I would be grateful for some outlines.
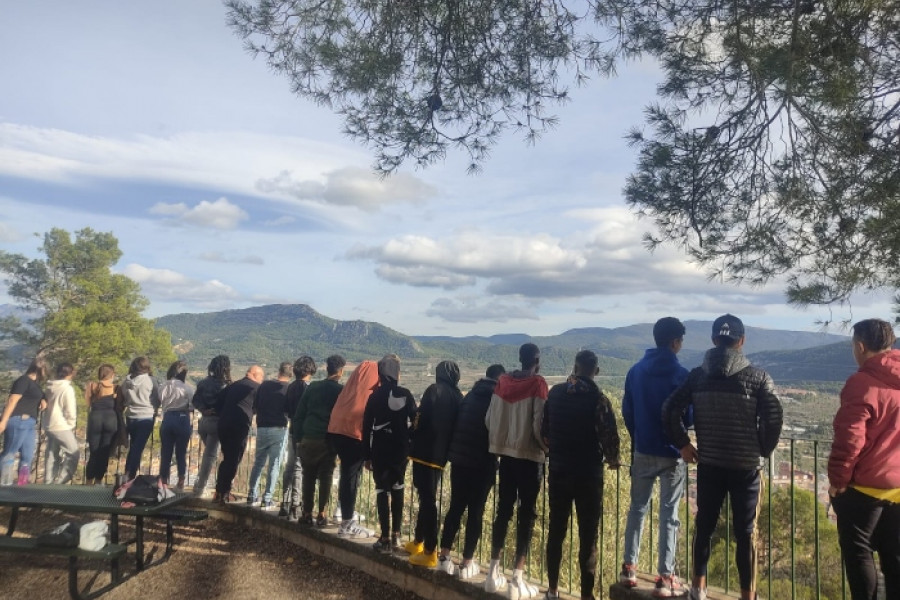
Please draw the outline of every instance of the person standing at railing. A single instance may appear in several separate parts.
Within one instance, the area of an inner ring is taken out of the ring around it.
[[[327,430],[327,438],[340,460],[338,495],[338,502],[341,513],[341,522],[338,532],[339,537],[355,539],[371,537],[375,532],[359,525],[355,509],[359,485],[364,462],[362,434],[364,411],[368,399],[380,384],[376,361],[367,360],[361,362],[353,372],[339,395],[332,411]]]
[[[294,380],[288,387],[286,392],[287,406],[287,413],[290,418],[287,448],[287,454],[282,482],[283,490],[282,504],[278,516],[295,523],[299,519],[301,497],[302,465],[296,453],[296,439],[293,429],[293,417],[296,413],[299,402],[311,379],[317,370],[316,362],[310,357],[305,355],[298,358],[293,365]]]
[[[742,600],[753,600],[756,596],[756,527],[762,488],[761,470],[763,457],[768,457],[778,444],[782,426],[783,412],[771,378],[765,371],[752,366],[742,352],[746,332],[741,320],[729,313],[714,320],[712,331],[713,348],[706,352],[702,366],[691,371],[686,382],[665,401],[662,411],[663,426],[667,436],[680,450],[683,461],[697,464],[697,510],[693,547],[693,569],[690,600],[707,599],[706,580],[711,540],[726,495],[730,497],[736,548],[735,559],[739,576]],[[691,442],[684,424],[684,417],[692,407],[697,441],[696,448]]]
[[[119,388],[115,384],[115,368],[110,364],[102,364],[98,369],[97,381],[90,381],[85,388],[85,398],[89,407],[87,430],[87,438],[90,454],[86,467],[85,473],[88,484],[100,484],[106,474],[113,445],[119,432],[120,415],[116,407],[116,396]]]
[[[193,490],[195,496],[201,495],[206,488],[212,468],[218,458],[219,448],[218,426],[219,418],[216,408],[218,394],[228,385],[232,383],[229,357],[225,355],[218,355],[211,360],[208,366],[207,377],[199,382],[192,400],[193,407],[200,412],[201,416],[198,426],[198,434],[203,446],[203,452]]]
[[[484,377],[478,380],[461,402],[448,455],[451,465],[451,496],[441,536],[441,548],[438,569],[451,575],[458,571],[460,580],[471,580],[480,573],[480,567],[474,559],[474,554],[482,533],[482,521],[488,494],[495,484],[497,469],[497,457],[489,452],[488,432],[484,421],[498,379],[505,371],[503,365],[495,364],[488,367]],[[457,569],[450,557],[450,552],[460,527],[462,516],[467,510],[467,515],[462,560]]]
[[[371,471],[375,485],[376,501],[381,537],[372,545],[375,552],[390,553],[400,549],[400,539],[403,516],[405,480],[410,444],[410,431],[417,409],[414,397],[409,390],[399,385],[400,373],[400,361],[396,354],[388,354],[378,362],[380,385],[371,395],[365,408],[363,427],[364,466]]]
[[[161,386],[159,391],[162,415],[162,422],[160,428],[160,479],[168,485],[170,475],[172,454],[175,453],[178,478],[176,488],[180,492],[185,486],[187,448],[192,432],[191,414],[192,410],[192,399],[196,389],[186,382],[187,366],[184,361],[177,361],[171,364],[167,372],[167,381]]]
[[[589,350],[582,350],[576,354],[573,372],[566,382],[555,385],[549,390],[542,423],[542,437],[549,450],[548,494],[549,498],[549,521],[546,554],[549,589],[544,600],[557,600],[559,596],[558,585],[564,542],[573,504],[575,505],[578,524],[579,545],[578,562],[580,568],[582,600],[592,600],[596,576],[599,523],[603,507],[603,462],[611,469],[619,469],[620,442],[612,404],[593,381],[599,371],[597,354]]]
[[[292,374],[292,363],[283,361],[279,366],[279,370],[276,379],[263,382],[258,389],[254,403],[254,412],[256,416],[257,436],[255,455],[250,477],[247,501],[248,505],[255,505],[258,501],[263,510],[272,510],[277,506],[272,499],[287,439],[288,414],[287,409],[288,402],[286,394]],[[266,485],[261,501],[258,495],[259,482],[266,464]]]
[[[834,418],[834,438],[828,463],[829,491],[837,519],[839,539],[852,600],[876,600],[878,584],[873,552],[878,552],[881,570],[884,576],[886,599],[900,599],[900,350],[893,349],[896,339],[890,323],[876,319],[867,319],[853,325],[852,352],[860,369],[848,379],[840,395],[840,406]]]
[[[302,525],[310,526],[314,524],[321,529],[327,526],[326,507],[330,499],[336,458],[336,453],[327,439],[327,430],[333,408],[343,388],[341,381],[346,363],[342,356],[334,354],[326,359],[326,379],[309,384],[299,402],[292,423],[297,454],[300,458],[304,475],[302,482],[302,514],[299,520]],[[314,520],[312,513],[317,482],[319,489],[318,511]]]
[[[686,468],[679,452],[664,435],[660,416],[663,403],[687,378],[688,372],[678,361],[677,354],[682,347],[686,327],[675,317],[664,317],[656,322],[653,328],[653,335],[656,347],[647,350],[643,358],[630,369],[626,377],[622,405],[623,418],[631,440],[631,500],[625,528],[624,564],[618,581],[627,587],[635,587],[637,583],[636,571],[645,515],[648,509],[655,482],[659,479],[658,542],[657,580],[654,591],[656,597],[682,596],[686,591],[675,573],[675,559],[677,532],[679,527],[678,508],[685,486]],[[685,426],[692,426],[691,410],[684,422]]]
[[[43,425],[47,438],[47,444],[44,477],[45,483],[62,484],[69,483],[75,474],[77,468],[80,452],[79,444],[75,434],[77,412],[75,391],[72,385],[75,369],[71,363],[63,362],[56,367],[56,379],[49,381],[45,392],[47,406],[43,418]]]
[[[248,370],[244,378],[229,385],[218,394],[215,412],[219,415],[218,428],[218,437],[221,445],[223,458],[218,468],[214,501],[225,503],[234,502],[235,498],[231,491],[238,467],[246,449],[252,420],[252,408],[257,391],[265,376],[263,369],[258,365],[253,365]]]
[[[143,452],[153,430],[156,414],[160,404],[156,380],[153,378],[150,360],[145,356],[141,356],[134,359],[130,366],[128,375],[120,387],[124,401],[124,411],[129,442],[129,446],[125,466],[126,479],[131,481],[138,473]]]
[[[546,447],[541,437],[541,428],[548,387],[543,377],[538,374],[540,366],[540,350],[534,343],[525,343],[518,349],[522,369],[501,375],[495,388],[485,421],[489,434],[489,451],[500,456],[499,467],[497,512],[492,526],[491,559],[484,587],[487,592],[504,591],[508,583],[501,571],[500,557],[503,550],[510,519],[518,501],[518,511],[516,531],[516,552],[509,597],[516,599],[537,597],[538,589],[524,579],[524,569],[530,546],[536,518],[536,503],[542,482]]]
[[[31,473],[31,466],[34,459],[36,443],[36,427],[39,411],[44,410],[46,403],[41,385],[47,375],[47,366],[42,358],[36,358],[30,363],[25,373],[13,382],[8,399],[0,419],[0,433],[4,434],[3,450],[0,454],[0,485],[27,484]],[[19,468],[15,469],[16,454],[19,454]]]
[[[458,387],[460,372],[458,365],[452,361],[441,361],[435,368],[435,382],[425,390],[417,411],[413,427],[411,454],[413,482],[419,497],[419,507],[413,540],[406,545],[410,552],[409,563],[430,568],[438,565],[437,553],[439,516],[437,506],[437,493],[445,465],[462,395]]]

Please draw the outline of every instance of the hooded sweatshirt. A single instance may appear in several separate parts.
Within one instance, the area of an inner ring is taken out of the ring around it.
[[[547,449],[541,438],[541,429],[544,405],[548,394],[548,386],[543,377],[526,371],[517,371],[501,375],[495,388],[485,420],[489,435],[489,448],[491,453],[543,463],[544,453]]]
[[[76,416],[77,412],[75,391],[70,380],[64,379],[62,380],[52,380],[48,382],[45,394],[47,406],[43,416],[43,426],[46,431],[55,431],[74,430],[76,423]]]
[[[409,390],[398,385],[395,380],[385,378],[379,387],[372,394],[367,403],[364,414],[363,430],[364,436],[363,452],[365,460],[372,460],[377,470],[380,465],[404,465],[409,453],[411,425],[415,417],[417,409],[413,395]]]
[[[737,470],[751,470],[761,468],[761,457],[769,456],[778,444],[782,426],[782,409],[771,378],[765,371],[753,367],[739,349],[718,346],[707,351],[702,366],[691,371],[686,382],[665,401],[662,411],[663,426],[667,436],[678,449],[691,442],[682,421],[689,408],[693,407],[699,463]]]
[[[675,353],[670,348],[653,348],[646,350],[644,357],[629,370],[626,378],[622,406],[623,420],[632,440],[632,449],[638,453],[655,456],[678,458],[680,454],[678,449],[674,448],[664,434],[662,425],[661,412],[663,402],[687,379],[688,371],[679,362]],[[689,427],[692,423],[690,418],[684,424]],[[692,411],[688,410],[688,417],[692,417]]]
[[[882,497],[876,490],[894,490],[900,493],[900,350],[891,350],[871,357],[847,381],[840,395],[841,404],[834,418],[834,439],[828,465],[828,474],[831,485],[840,488],[852,486],[867,494]],[[891,501],[899,502],[900,498]]]
[[[328,433],[337,434],[361,441],[362,437],[363,417],[366,404],[371,394],[379,385],[379,376],[376,362],[368,360],[362,362],[352,373],[337,399],[332,410],[327,431]]]
[[[177,379],[168,379],[159,389],[160,404],[162,412],[183,412],[188,413],[192,411],[191,402],[195,392],[194,387]]]
[[[462,394],[458,387],[460,373],[458,365],[452,361],[441,361],[435,369],[436,382],[428,387],[425,391],[417,411],[413,431],[413,437],[410,460],[435,469],[443,469],[446,463]]]
[[[128,375],[121,386],[125,399],[125,417],[132,419],[150,419],[154,417],[156,409],[160,406],[158,390],[155,379],[145,372],[134,377]]]
[[[496,466],[496,458],[489,453],[488,432],[485,423],[485,417],[491,402],[492,395],[497,384],[496,380],[485,377],[477,381],[461,401],[448,455],[449,461],[455,465],[468,468],[490,468]]]

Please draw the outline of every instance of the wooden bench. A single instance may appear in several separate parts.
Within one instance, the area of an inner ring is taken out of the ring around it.
[[[42,545],[38,545],[36,538],[18,538],[6,536],[0,536],[0,552],[57,556],[64,556],[69,558],[69,591],[72,598],[76,600],[87,600],[98,596],[108,591],[121,583],[121,579],[118,567],[118,560],[126,554],[126,546],[118,544],[109,544],[100,550],[96,551],[83,550],[79,548],[64,548]],[[82,594],[78,588],[78,559],[93,560],[108,560],[111,564],[111,581],[108,585],[87,594]]]

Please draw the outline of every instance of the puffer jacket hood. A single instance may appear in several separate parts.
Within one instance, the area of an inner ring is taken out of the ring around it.
[[[436,366],[435,373],[436,381],[443,381],[457,388],[460,378],[460,370],[457,364],[453,361],[442,361]]]
[[[750,366],[750,362],[739,349],[717,346],[707,351],[704,357],[702,368],[710,378],[727,378]]]

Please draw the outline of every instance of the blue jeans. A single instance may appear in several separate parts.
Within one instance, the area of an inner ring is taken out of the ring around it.
[[[141,458],[147,442],[152,433],[155,419],[151,418],[147,419],[135,419],[127,418],[127,431],[129,439],[129,446],[125,466],[126,478],[131,479],[137,475],[140,468]]]
[[[262,427],[257,429],[257,442],[255,456],[249,483],[249,498],[255,501],[258,497],[258,485],[264,467],[268,460],[268,468],[266,472],[267,482],[262,501],[271,502],[278,476],[287,438],[287,428],[281,427]]]
[[[26,479],[30,470],[34,457],[36,442],[36,421],[34,417],[23,418],[19,416],[10,416],[4,435],[4,448],[0,458],[0,485],[10,485],[16,482],[15,460],[18,453],[20,455],[19,470],[27,471]]]
[[[168,411],[164,413],[160,429],[161,446],[160,451],[160,476],[164,482],[169,483],[172,455],[174,451],[176,457],[177,469],[179,481],[183,481],[186,474],[186,454],[187,446],[191,436],[192,430],[191,418],[189,413],[182,411]]]
[[[625,528],[625,563],[637,564],[643,526],[644,517],[648,509],[655,481],[659,478],[660,484],[658,523],[659,527],[657,571],[659,575],[672,575],[674,571],[677,531],[680,525],[677,509],[684,491],[686,468],[684,462],[679,458],[663,457],[634,452],[631,470],[631,500]]]

